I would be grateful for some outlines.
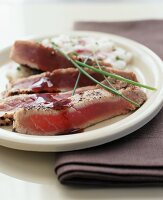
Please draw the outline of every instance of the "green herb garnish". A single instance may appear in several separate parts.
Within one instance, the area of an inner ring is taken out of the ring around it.
[[[109,76],[111,77],[137,86],[146,88],[152,90],[156,90],[155,88],[145,85],[139,83],[115,74],[112,74],[103,70],[99,69],[96,68],[79,61],[75,61],[65,53],[61,50],[58,47],[53,41],[52,44],[52,45],[55,50],[56,50],[71,62],[79,71],[79,72],[83,74],[89,78],[94,82],[102,87],[107,90],[114,94],[123,98],[134,105],[138,107],[140,107],[141,106],[137,103],[128,98],[123,95],[118,91],[113,88],[111,88],[105,85],[94,78],[82,68],[87,68],[91,70],[101,74],[107,77]],[[79,74],[75,85],[77,85],[80,77]]]
[[[79,54],[76,52],[71,52],[70,55],[78,56]]]
[[[72,94],[72,97],[75,93],[76,89],[78,85],[78,84],[81,74],[80,70],[76,81],[75,84]],[[88,59],[87,57],[84,61],[84,63],[86,63]]]
[[[156,88],[151,87],[147,85],[142,84],[138,82],[133,81],[129,79],[123,77],[119,75],[110,73],[106,71],[98,69],[92,66],[91,66],[79,61],[75,61],[77,64],[81,66],[89,69],[96,72],[106,76],[109,76],[116,79],[126,82],[133,85],[145,88],[151,90],[156,90]]]
[[[118,56],[117,55],[115,59],[117,60],[121,60],[123,59]]]
[[[81,74],[80,70],[79,73],[74,87],[72,94],[72,97],[75,93],[76,89],[78,85],[78,84]]]
[[[19,71],[21,70],[21,67],[19,66],[18,65],[16,69]]]

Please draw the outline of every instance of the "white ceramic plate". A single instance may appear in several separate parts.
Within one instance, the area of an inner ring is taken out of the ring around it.
[[[132,52],[134,58],[132,64],[125,70],[129,70],[135,72],[140,82],[157,88],[157,91],[154,92],[147,90],[144,91],[147,93],[148,99],[143,106],[133,113],[128,115],[116,117],[112,119],[99,123],[86,129],[84,133],[74,134],[70,135],[52,136],[38,136],[26,135],[12,132],[3,128],[0,129],[0,144],[11,148],[24,150],[35,151],[55,151],[53,152],[81,149],[98,145],[106,143],[115,140],[124,136],[136,130],[141,127],[152,119],[159,111],[163,105],[163,63],[159,57],[148,48],[138,43],[128,39],[114,35],[94,32],[71,32],[70,34],[75,34],[79,35],[83,34],[95,36],[107,36],[114,41],[119,45],[128,50]],[[0,69],[4,68],[3,66],[11,62],[9,59],[9,55],[10,47],[3,49],[0,53]],[[4,86],[5,82],[5,78],[2,70],[0,76],[0,87]],[[33,37],[32,39],[40,40],[47,37]]]

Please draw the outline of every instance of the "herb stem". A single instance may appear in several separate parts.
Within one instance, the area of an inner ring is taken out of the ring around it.
[[[134,105],[138,107],[139,107],[141,106],[137,103],[128,98],[123,95],[118,91],[107,86],[98,81],[94,78],[88,73],[80,66],[81,64],[85,64],[83,65],[88,66],[87,68],[91,67],[90,66],[86,64],[79,61],[79,63],[76,61],[75,61],[72,59],[65,53],[59,49],[57,45],[53,42],[52,43],[52,44],[54,48],[55,49],[68,60],[82,73],[85,75],[97,84],[100,85],[100,86],[114,94],[119,96],[123,98],[128,101]],[[97,68],[92,67],[92,70]],[[101,71],[103,70],[98,70]],[[79,64],[80,62],[80,65]]]
[[[103,75],[105,79],[107,82],[111,87],[112,88],[118,92],[116,88],[112,85],[108,79],[108,77],[104,75]],[[136,102],[133,102],[133,101],[122,94],[121,93],[121,97],[122,97],[133,104]],[[100,65],[97,59],[95,57],[95,61],[100,70],[102,70]],[[139,103],[138,105],[135,106],[138,106],[139,104],[139,108],[140,107]]]
[[[116,90],[116,88],[112,85],[108,79],[108,77],[104,75],[103,76],[104,78],[111,87]],[[97,65],[100,70],[102,70],[100,65],[97,59],[95,58],[97,57],[94,58]],[[94,55],[95,57],[95,54]]]
[[[125,99],[136,106],[136,107],[140,107],[141,106],[137,103],[128,98],[123,95],[118,91],[109,87],[105,85],[93,78],[93,77],[80,67],[77,68],[82,72],[82,73],[88,77],[97,84],[104,88],[105,89],[113,93],[114,94],[115,94]]]
[[[74,88],[72,93],[72,97],[75,93],[76,89],[78,85],[81,74],[80,70],[78,76],[79,77],[77,77]],[[84,61],[84,63],[86,63],[88,59],[87,57]]]
[[[76,89],[78,85],[78,84],[81,74],[80,70],[78,76],[79,77],[77,77],[74,88],[72,92],[72,97],[75,93]]]
[[[134,85],[145,88],[151,90],[155,90],[157,89],[146,85],[144,85],[138,82],[133,81],[129,79],[127,79],[123,77],[116,74],[113,74],[103,70],[101,70],[91,66],[79,61],[76,61],[74,62],[83,67],[85,67],[91,70],[104,75],[107,76],[109,76],[116,79],[129,83],[133,85]]]

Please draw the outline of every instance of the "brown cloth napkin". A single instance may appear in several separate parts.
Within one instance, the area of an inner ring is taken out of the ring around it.
[[[55,160],[55,171],[60,182],[64,184],[69,184],[73,185],[82,184],[87,185],[122,186],[140,186],[163,185],[163,109],[156,117],[142,128],[123,138],[104,145],[83,150],[68,152],[57,153]],[[92,30],[118,34],[138,41],[149,47],[161,57],[163,57],[163,21],[159,20],[151,20],[147,21],[123,22],[79,22],[75,24],[75,29],[82,30]]]

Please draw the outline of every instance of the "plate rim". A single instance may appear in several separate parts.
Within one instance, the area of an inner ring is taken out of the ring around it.
[[[99,128],[96,131],[96,137],[93,137],[93,133],[95,130],[86,131],[84,134],[74,134],[55,136],[41,136],[27,135],[18,133],[14,133],[10,131],[0,128],[0,145],[16,149],[30,151],[43,151],[54,152],[61,151],[74,150],[81,149],[103,144],[107,142],[110,142],[117,139],[125,136],[136,130],[144,125],[150,121],[161,109],[163,105],[163,88],[160,88],[157,92],[157,106],[150,106],[147,113],[147,109],[137,120],[134,120],[133,119],[134,115],[142,112],[141,111],[148,102],[149,101],[145,102],[143,106],[129,116],[124,119],[120,120],[120,121],[125,123],[121,127],[121,136],[117,134],[119,133],[115,127],[118,122],[112,124],[105,127]],[[104,35],[108,37],[114,38],[121,41],[125,41],[134,45],[139,48],[147,54],[151,56],[157,65],[158,66],[163,66],[162,60],[151,50],[147,47],[135,41],[118,35],[107,33],[91,31],[71,31],[63,33],[58,33],[46,35],[37,35],[20,38],[23,39],[27,39],[40,40],[47,37],[51,37],[55,35],[62,34],[81,34]],[[0,54],[10,49],[11,45],[1,49]],[[108,130],[105,130],[109,127],[113,128],[112,133],[110,133],[107,139],[108,134]],[[132,119],[133,121],[129,124],[126,123],[126,119]],[[163,75],[163,68],[159,67]],[[86,137],[82,137],[87,133]],[[69,148],[70,144],[73,147]],[[99,133],[102,132],[102,134]],[[49,146],[49,148],[46,147]]]

